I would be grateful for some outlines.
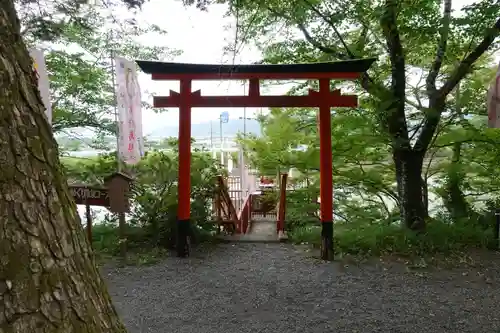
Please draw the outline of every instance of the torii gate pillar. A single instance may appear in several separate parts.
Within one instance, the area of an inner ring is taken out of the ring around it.
[[[319,125],[320,151],[320,218],[322,227],[321,236],[321,257],[326,260],[333,259],[334,254],[333,241],[333,176],[332,153],[331,126],[331,108],[327,98],[330,94],[330,79],[320,79],[319,84],[319,93],[322,103],[320,104],[318,121]]]
[[[341,95],[340,90],[330,91],[330,79],[350,80],[356,79],[371,66],[375,59],[360,59],[338,62],[303,64],[273,65],[211,65],[168,63],[144,61],[136,61],[145,73],[152,74],[152,80],[180,80],[180,92],[170,91],[170,96],[154,97],[154,107],[179,107],[179,163],[177,243],[178,256],[189,256],[191,229],[190,212],[191,136],[191,108],[196,107],[319,107],[320,165],[320,207],[322,227],[321,254],[322,259],[333,259],[333,191],[331,125],[331,107],[357,107],[357,95]],[[260,80],[298,79],[319,80],[320,91],[310,90],[308,95],[300,96],[264,96],[260,94]],[[200,91],[191,92],[191,84],[193,80],[249,80],[249,96],[202,96]]]
[[[178,208],[177,235],[176,244],[178,256],[189,256],[190,248],[190,241],[192,233],[192,227],[190,219],[191,193],[191,171],[190,169],[191,163],[191,91],[192,81],[188,79],[180,80],[179,126],[179,139],[178,143],[179,151],[179,162],[178,171],[179,175],[178,182]]]

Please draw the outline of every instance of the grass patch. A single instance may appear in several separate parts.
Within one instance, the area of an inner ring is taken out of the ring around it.
[[[426,231],[418,234],[401,228],[395,225],[353,225],[339,224],[334,227],[334,241],[335,253],[341,255],[372,256],[378,256],[392,254],[403,256],[425,256],[437,254],[448,254],[464,252],[473,249],[483,249],[490,248],[494,243],[492,230],[470,225],[450,224],[432,220],[427,226]],[[320,247],[321,228],[319,226],[298,228],[289,233],[289,239],[296,244],[309,244],[315,247]]]
[[[151,265],[156,263],[169,254],[169,251],[163,247],[151,245],[151,235],[146,228],[127,225],[127,259],[125,264],[130,265]],[[102,263],[110,261],[116,261],[124,264],[120,260],[119,231],[116,225],[103,223],[95,225],[92,230],[92,246],[98,263]],[[204,249],[210,246],[218,243],[217,240],[210,231],[199,228],[196,233],[196,243],[205,245]]]

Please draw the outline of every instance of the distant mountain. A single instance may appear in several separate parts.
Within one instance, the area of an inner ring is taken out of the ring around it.
[[[211,123],[207,122],[192,124],[191,131],[191,136],[195,138],[205,138],[210,137],[212,131],[212,136],[216,137],[220,137],[220,122],[216,120]],[[222,123],[222,135],[225,137],[230,137],[235,136],[239,132],[243,133],[244,125],[244,121],[239,119],[229,119],[228,123]],[[147,136],[153,139],[157,138],[174,137],[178,137],[178,126],[164,126],[153,131]],[[261,131],[259,122],[255,120],[246,120],[246,132],[255,134],[261,136]]]

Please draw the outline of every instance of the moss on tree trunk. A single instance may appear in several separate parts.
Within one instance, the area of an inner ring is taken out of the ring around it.
[[[0,332],[11,333],[25,333],[29,332],[46,333],[62,332],[67,333],[109,333],[126,332],[113,307],[105,285],[97,270],[66,182],[58,157],[58,150],[49,125],[44,117],[44,109],[39,95],[30,57],[20,35],[20,26],[12,0],[1,0],[0,6],[0,137]]]

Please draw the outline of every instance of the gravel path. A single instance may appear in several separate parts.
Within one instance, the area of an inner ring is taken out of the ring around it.
[[[454,333],[459,332],[490,333],[500,332],[500,259],[489,259],[487,268],[443,270],[418,274],[406,270],[405,266],[397,264],[382,267],[374,264],[344,266],[338,263],[325,263],[314,259],[292,245],[276,244],[225,244],[215,249],[196,254],[189,259],[168,258],[159,264],[147,267],[102,268],[116,306],[130,333],[182,333],[186,332],[207,333],[220,333],[267,332],[271,333],[396,332]]]

